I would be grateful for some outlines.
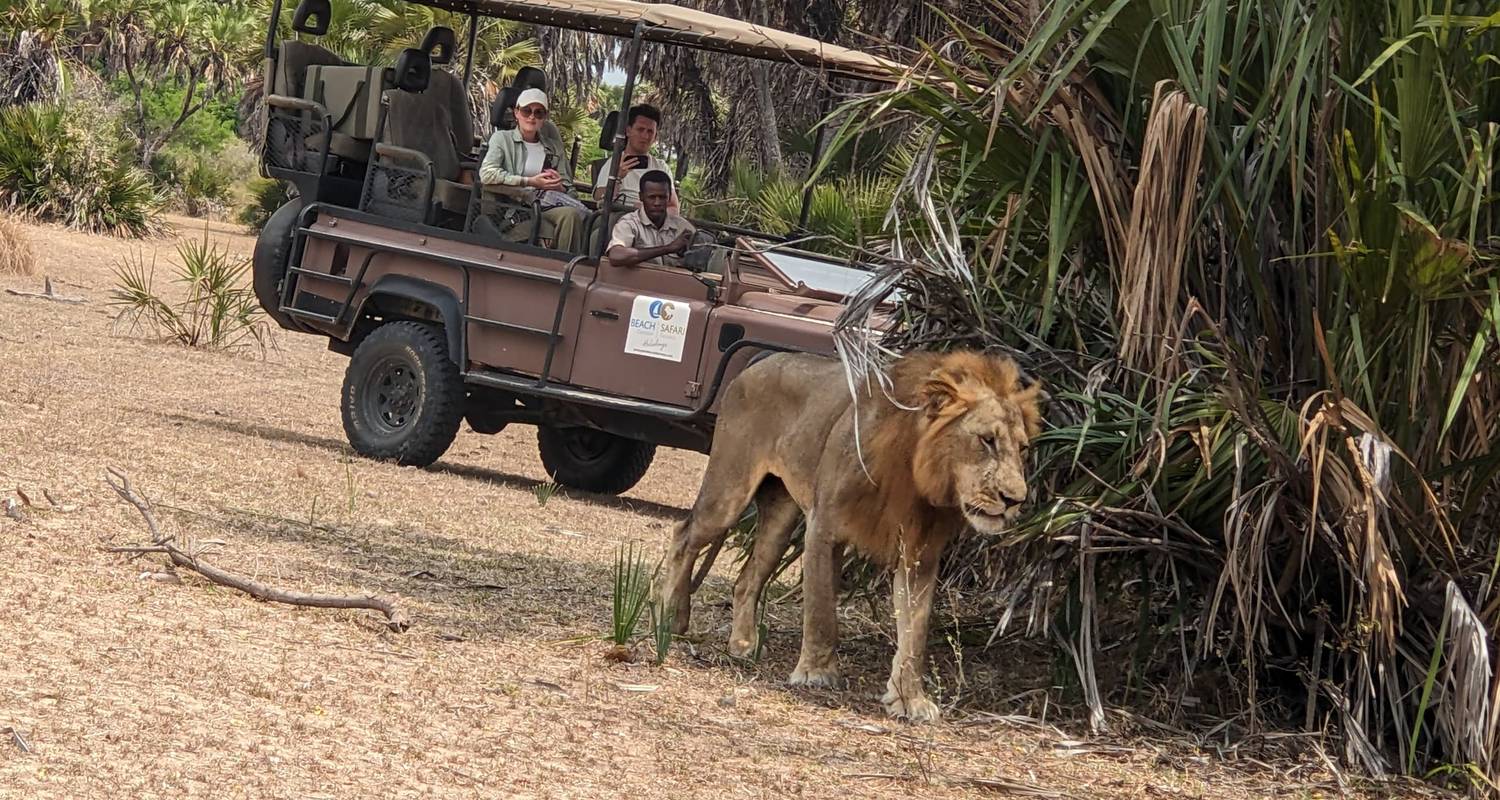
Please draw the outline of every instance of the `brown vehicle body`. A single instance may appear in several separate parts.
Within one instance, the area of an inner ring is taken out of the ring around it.
[[[843,306],[837,299],[787,285],[744,243],[726,256],[718,273],[647,264],[624,268],[537,248],[475,241],[456,232],[398,223],[337,206],[310,206],[285,310],[303,331],[329,335],[331,349],[348,353],[370,327],[392,319],[419,319],[442,324],[466,381],[479,389],[486,405],[468,410],[476,428],[509,422],[585,425],[619,435],[708,452],[721,389],[758,353],[788,351],[834,355],[833,325]],[[687,318],[679,356],[669,352],[656,357],[628,351],[631,323],[672,323]],[[652,302],[669,309],[670,321],[649,316]]]

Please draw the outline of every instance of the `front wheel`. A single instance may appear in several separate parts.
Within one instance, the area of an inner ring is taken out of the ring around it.
[[[583,427],[560,428],[548,426],[538,426],[538,442],[541,459],[548,475],[562,485],[594,493],[614,495],[628,491],[644,476],[654,457],[655,445]]]
[[[360,455],[405,465],[426,466],[437,460],[453,442],[463,417],[466,391],[456,364],[449,358],[444,331],[436,325],[412,321],[398,321],[382,325],[367,336],[356,349],[347,368],[341,402],[344,427],[349,442]]]

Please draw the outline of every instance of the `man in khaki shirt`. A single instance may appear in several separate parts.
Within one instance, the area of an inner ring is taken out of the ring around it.
[[[642,176],[640,182],[641,206],[620,219],[613,229],[607,253],[610,263],[616,266],[635,266],[644,262],[676,266],[682,266],[681,254],[688,248],[696,231],[695,227],[684,218],[669,208],[672,196],[671,179],[664,171],[652,170]]]

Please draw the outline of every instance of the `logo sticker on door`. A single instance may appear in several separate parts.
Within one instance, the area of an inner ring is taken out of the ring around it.
[[[636,296],[633,303],[624,349],[624,353],[681,362],[688,331],[691,307],[686,303],[645,296]]]

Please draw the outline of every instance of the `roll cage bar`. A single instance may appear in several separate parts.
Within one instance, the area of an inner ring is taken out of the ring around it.
[[[630,110],[645,41],[681,46],[816,69],[827,77],[820,84],[819,115],[825,118],[832,106],[831,79],[839,78],[893,84],[910,72],[910,68],[892,60],[783,31],[679,6],[620,0],[408,0],[417,4],[468,15],[468,25],[463,82],[468,87],[472,74],[478,19],[483,16],[630,39],[624,66],[626,76],[619,117],[623,124]],[[278,58],[277,31],[284,0],[272,0],[264,57],[273,62]],[[330,10],[328,0],[300,0],[297,18],[317,17],[326,31]],[[799,215],[799,229],[806,230],[813,188],[811,182],[804,188]],[[616,125],[611,155],[618,164],[626,142],[625,124]],[[820,125],[814,142],[813,164],[822,158],[828,129]],[[603,207],[612,209],[619,176],[610,174],[607,181]],[[602,257],[606,237],[601,236],[592,255],[595,261]]]

